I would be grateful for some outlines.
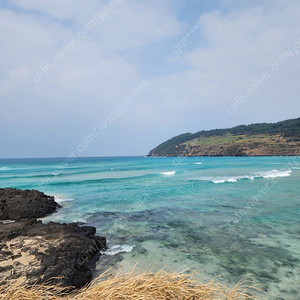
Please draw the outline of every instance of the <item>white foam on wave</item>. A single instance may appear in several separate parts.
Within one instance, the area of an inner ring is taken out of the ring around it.
[[[262,172],[258,172],[250,175],[232,176],[228,177],[206,177],[200,178],[200,180],[209,181],[210,181],[217,184],[222,183],[227,183],[225,182],[233,183],[237,182],[241,180],[253,180],[257,178],[263,178],[267,179],[283,177],[287,177],[291,175],[292,171],[291,170],[281,171],[274,169],[274,170]]]
[[[239,180],[235,178],[226,178],[228,179],[224,179],[210,180],[214,183],[219,183],[232,182],[236,182]]]
[[[72,222],[75,223],[83,223],[83,224],[87,223],[87,220],[83,219],[73,219]]]
[[[58,195],[54,195],[54,198],[57,203],[60,203],[69,201],[73,201],[75,199],[71,198],[65,198],[64,196]]]
[[[197,162],[193,164],[199,165],[202,165],[202,162]]]
[[[11,168],[5,167],[0,167],[0,171],[6,171],[10,169]]]
[[[255,177],[254,176],[250,176],[247,175],[243,176],[227,177],[216,179],[209,180],[212,181],[214,183],[222,183],[229,182],[234,183],[244,179],[253,180],[254,180]]]
[[[162,172],[160,173],[161,175],[170,176],[175,175],[176,172],[174,171],[170,171],[166,172]]]
[[[287,177],[291,175],[292,174],[292,170],[281,171],[274,169],[275,170],[264,172],[258,173],[258,178],[259,176],[259,175],[264,178],[272,178],[283,177]]]
[[[102,251],[99,253],[108,255],[113,256],[119,253],[128,253],[132,251],[135,246],[136,245],[116,245],[104,251]]]

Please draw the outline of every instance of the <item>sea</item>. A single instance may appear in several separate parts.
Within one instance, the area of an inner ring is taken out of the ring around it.
[[[300,299],[300,157],[98,157],[94,158],[5,159],[0,159],[0,188],[8,187],[26,189],[37,189],[55,197],[62,207],[55,213],[43,219],[43,222],[55,221],[62,223],[76,222],[96,226],[98,235],[107,236],[108,249],[103,252],[95,271],[95,276],[111,268],[111,272],[138,272],[163,270],[190,273],[195,272],[204,283],[213,280],[232,287],[241,280],[246,285],[256,284],[260,290],[259,294],[262,299]]]

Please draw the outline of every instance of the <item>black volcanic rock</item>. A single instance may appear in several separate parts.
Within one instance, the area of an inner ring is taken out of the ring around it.
[[[12,284],[22,276],[26,284],[45,283],[59,285],[65,287],[72,287],[79,288],[90,282],[92,278],[92,272],[95,267],[96,262],[100,256],[100,251],[106,247],[106,238],[95,236],[96,228],[91,226],[80,226],[74,223],[70,224],[60,224],[52,222],[45,224],[35,219],[43,217],[53,212],[60,206],[54,201],[54,197],[45,195],[44,193],[34,190],[4,189],[0,189],[0,219],[4,220],[0,224],[0,286],[4,284]]]
[[[60,207],[54,200],[54,196],[48,196],[43,193],[36,190],[25,190],[15,189],[5,188],[7,189],[0,188],[0,220],[17,220],[25,218],[39,218],[44,217],[56,211],[56,209]]]
[[[0,223],[0,285],[13,283],[17,279],[25,275],[25,280],[27,284],[42,283],[46,281],[49,283],[64,286],[80,288],[90,282],[95,264],[100,256],[100,252],[106,245],[106,238],[94,236],[95,228],[89,226],[81,227],[76,224],[59,224],[52,222],[47,224],[31,219],[8,223]]]

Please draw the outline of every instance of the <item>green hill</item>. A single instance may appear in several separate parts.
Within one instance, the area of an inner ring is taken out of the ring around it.
[[[176,136],[158,146],[149,152],[148,156],[252,156],[275,155],[300,155],[300,118],[296,118],[275,123],[260,123],[248,125],[242,125],[225,129],[203,130],[196,133],[187,133]]]

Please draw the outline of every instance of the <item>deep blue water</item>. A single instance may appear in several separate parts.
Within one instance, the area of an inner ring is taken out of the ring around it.
[[[32,159],[0,160],[0,186],[27,189],[37,189],[57,197],[63,207],[56,213],[44,219],[45,222],[52,220],[60,222],[84,222],[97,227],[97,232],[107,236],[110,249],[102,256],[97,268],[99,273],[110,265],[129,271],[137,263],[136,270],[157,270],[163,268],[179,271],[186,270],[199,271],[203,280],[208,280],[217,275],[221,275],[220,281],[231,285],[242,279],[249,279],[261,284],[261,289],[265,290],[267,299],[300,299],[300,226],[300,157],[237,157],[159,158],[137,157],[113,157],[111,158],[82,158],[74,160],[61,159]]]

